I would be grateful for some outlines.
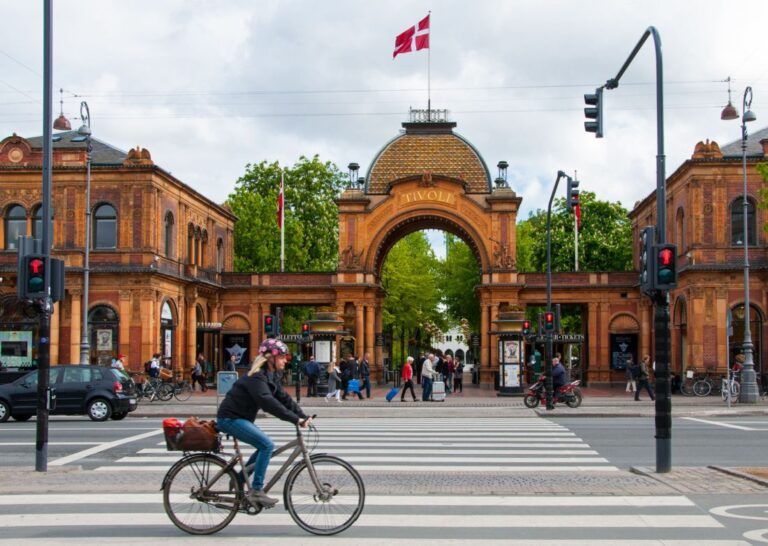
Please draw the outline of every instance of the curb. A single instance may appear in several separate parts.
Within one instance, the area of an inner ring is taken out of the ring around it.
[[[728,475],[751,481],[768,488],[768,480],[755,476],[751,474],[739,471],[735,469],[717,466],[718,465],[709,465],[708,468],[721,472]]]

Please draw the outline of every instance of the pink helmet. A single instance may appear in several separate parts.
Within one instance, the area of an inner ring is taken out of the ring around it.
[[[277,339],[272,338],[268,338],[262,342],[259,348],[259,353],[265,356],[273,355],[271,356],[285,355],[289,353],[289,350],[285,343]]]

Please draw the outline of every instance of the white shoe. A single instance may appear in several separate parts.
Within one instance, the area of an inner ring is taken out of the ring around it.
[[[328,397],[325,397],[325,402],[328,403],[329,401]]]
[[[340,399],[337,399],[338,404],[339,403],[343,403],[344,402]]]

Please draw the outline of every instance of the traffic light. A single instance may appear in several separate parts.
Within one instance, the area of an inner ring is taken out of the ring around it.
[[[523,336],[529,336],[530,332],[530,321],[526,320],[523,323],[522,328],[522,332]]]
[[[271,314],[264,315],[264,332],[265,336],[270,337],[274,336],[275,332],[275,316]]]
[[[302,338],[307,341],[310,337],[310,327],[309,323],[304,323],[302,324],[301,331]]]
[[[579,205],[579,192],[578,187],[580,182],[569,177],[567,179],[567,190],[566,199],[568,210],[573,212],[575,208]]]
[[[640,265],[640,283],[641,291],[647,295],[651,295],[656,288],[655,277],[654,258],[655,228],[652,226],[647,226],[642,229],[640,236],[640,249],[639,253]]]
[[[24,299],[34,300],[47,297],[47,292],[45,282],[45,277],[46,263],[45,256],[34,254],[25,256],[24,261],[25,278],[23,279],[24,293]]]
[[[551,311],[544,312],[544,327],[545,331],[551,332],[555,330],[555,313]]]
[[[656,253],[656,271],[656,290],[666,290],[675,289],[677,277],[676,270],[676,245],[672,244],[660,244],[655,247]]]
[[[588,107],[584,108],[585,116],[593,121],[584,121],[585,131],[595,133],[596,138],[603,138],[603,119],[602,104],[603,88],[601,87],[596,89],[594,94],[585,94],[584,99],[585,103]]]

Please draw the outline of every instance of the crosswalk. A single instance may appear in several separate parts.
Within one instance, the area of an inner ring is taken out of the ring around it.
[[[563,426],[543,418],[504,419],[484,419],[480,422],[470,419],[329,419],[318,422],[317,452],[331,453],[352,463],[364,477],[367,472],[430,471],[438,462],[440,472],[467,472],[493,474],[504,472],[552,472],[575,471],[614,472],[619,470],[580,438]],[[179,457],[179,453],[166,451],[164,440],[151,447],[140,448],[136,453],[122,457],[112,463],[96,467],[97,471],[147,472],[166,471]],[[289,424],[272,419],[256,421],[278,446],[295,439],[295,429]],[[281,464],[287,457],[287,453],[273,457],[273,464]],[[252,452],[251,446],[241,445],[243,452],[248,455]],[[306,436],[310,446],[316,439],[311,433]],[[224,442],[225,451],[231,450],[231,442]]]
[[[684,496],[535,496],[370,495],[366,499],[365,510],[354,526],[338,536],[328,538],[312,537],[298,527],[281,505],[253,517],[239,514],[228,527],[215,536],[216,544],[242,544],[244,539],[269,540],[269,544],[285,545],[312,544],[412,544],[415,539],[421,544],[547,545],[582,546],[618,544],[682,546],[712,546],[749,544],[733,538],[735,534]],[[154,544],[161,540],[164,546],[198,544],[202,538],[188,536],[174,527],[164,512],[160,493],[115,493],[3,495],[0,499],[0,545],[21,544],[34,546],[54,543],[58,545],[105,544]]]

